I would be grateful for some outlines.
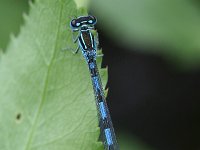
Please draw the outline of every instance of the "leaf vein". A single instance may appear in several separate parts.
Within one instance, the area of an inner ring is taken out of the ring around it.
[[[44,102],[46,98],[46,94],[48,86],[49,80],[49,76],[54,60],[56,56],[56,50],[59,37],[59,33],[61,26],[61,21],[63,8],[63,4],[62,2],[60,10],[59,19],[57,31],[56,36],[55,45],[53,55],[49,66],[47,71],[46,78],[44,86],[44,89],[42,93],[42,98],[41,98],[39,106],[34,119],[34,123],[31,129],[29,136],[28,141],[26,145],[25,150],[29,150],[33,139],[35,129],[36,129],[37,124],[39,117],[39,115],[42,109]]]

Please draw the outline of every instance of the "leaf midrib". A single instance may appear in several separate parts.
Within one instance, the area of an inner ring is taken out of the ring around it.
[[[30,133],[28,137],[28,140],[26,145],[25,150],[29,150],[31,145],[34,133],[34,131],[35,131],[39,116],[43,106],[44,102],[46,98],[46,93],[49,81],[49,76],[52,66],[53,63],[56,55],[56,49],[58,45],[59,33],[61,26],[61,22],[63,7],[63,3],[61,0],[61,6],[59,14],[59,19],[58,26],[56,34],[56,38],[55,43],[56,41],[55,45],[53,55],[48,68],[47,73],[45,79],[46,77],[45,83],[44,81],[44,86],[39,106],[34,119],[32,127]]]

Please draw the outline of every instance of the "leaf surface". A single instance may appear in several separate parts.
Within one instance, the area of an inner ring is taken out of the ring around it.
[[[13,37],[7,51],[1,55],[0,64],[0,144],[0,149],[5,150],[98,150],[103,149],[102,143],[98,142],[99,132],[97,115],[92,86],[88,69],[84,59],[79,52],[76,56],[69,51],[62,51],[66,46],[74,48],[78,45],[72,43],[72,34],[70,30],[69,23],[72,16],[84,15],[86,11],[82,9],[77,10],[75,3],[71,0],[36,0],[35,4],[31,4],[29,16],[24,16],[25,20],[25,24],[21,29],[19,36],[17,38]],[[101,70],[104,84],[106,80],[106,69]],[[99,59],[99,64],[102,62]]]

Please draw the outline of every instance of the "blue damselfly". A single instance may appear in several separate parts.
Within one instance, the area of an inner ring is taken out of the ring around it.
[[[115,134],[110,115],[106,102],[105,96],[97,66],[96,62],[97,54],[97,47],[98,39],[95,39],[95,37],[91,30],[95,30],[94,25],[95,25],[97,21],[96,17],[90,15],[88,16],[81,16],[77,18],[71,20],[70,25],[71,28],[73,32],[78,32],[78,34],[75,38],[73,35],[73,41],[74,43],[78,42],[78,46],[74,53],[76,53],[81,49],[83,55],[88,65],[88,66],[91,76],[94,92],[99,119],[99,124],[101,132],[100,139],[103,142],[105,150],[119,150]]]

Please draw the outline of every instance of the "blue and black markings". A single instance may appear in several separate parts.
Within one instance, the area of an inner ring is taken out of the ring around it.
[[[88,16],[82,16],[71,20],[70,25],[73,32],[79,32],[77,37],[74,39],[74,43],[78,41],[79,45],[79,46],[75,52],[76,54],[80,48],[81,50],[83,55],[88,65],[88,66],[91,76],[96,102],[97,107],[99,116],[99,121],[101,132],[101,139],[104,144],[104,149],[107,150],[119,150],[119,149],[115,134],[111,119],[105,98],[100,77],[96,63],[96,59],[97,55],[96,54],[97,48],[96,43],[99,41],[95,41],[94,36],[90,30],[95,30],[93,26],[97,23],[96,17],[90,15]]]
[[[97,90],[102,88],[100,88],[100,84],[97,76],[93,77],[92,76],[92,80],[95,86],[95,90],[97,91]]]
[[[103,120],[107,118],[107,114],[105,108],[105,106],[103,102],[100,102],[99,104],[102,118]]]
[[[108,129],[105,129],[105,134],[107,138],[106,137],[107,141],[107,142],[109,146],[113,144],[111,132],[110,128],[106,128]]]

